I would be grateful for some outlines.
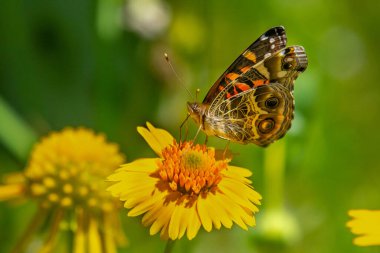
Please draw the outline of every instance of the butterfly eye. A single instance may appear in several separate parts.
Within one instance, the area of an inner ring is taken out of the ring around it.
[[[272,97],[268,98],[265,102],[265,105],[267,108],[272,109],[276,108],[279,104],[279,99],[276,97]]]
[[[293,65],[290,63],[288,62],[284,64],[283,67],[284,70],[288,70],[293,68]]]
[[[275,126],[275,122],[274,120],[269,118],[270,119],[267,119],[263,120],[259,123],[258,128],[261,133],[266,134],[270,132],[274,127]]]

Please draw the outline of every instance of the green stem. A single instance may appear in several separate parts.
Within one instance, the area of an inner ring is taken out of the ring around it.
[[[265,192],[266,196],[265,201],[267,210],[275,210],[282,209],[283,205],[283,192],[284,182],[285,160],[285,141],[284,140],[274,143],[268,148],[265,151],[264,168],[265,172]]]
[[[23,121],[11,107],[0,97],[0,140],[16,157],[22,161],[26,160],[33,144],[37,141],[37,136],[27,123]]]
[[[165,247],[164,253],[171,253],[175,242],[175,240],[172,240],[168,239],[168,240]]]

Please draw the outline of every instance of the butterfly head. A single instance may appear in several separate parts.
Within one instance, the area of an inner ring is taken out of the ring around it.
[[[204,115],[206,108],[206,106],[197,102],[188,102],[187,105],[188,112],[190,116],[197,124],[201,124],[202,123],[202,119]]]

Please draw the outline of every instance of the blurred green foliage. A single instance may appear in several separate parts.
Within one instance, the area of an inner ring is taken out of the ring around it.
[[[270,27],[284,25],[287,31],[289,45],[298,44],[305,46],[309,60],[309,67],[298,79],[295,85],[296,116],[292,129],[281,142],[286,142],[286,165],[283,186],[284,209],[281,215],[274,216],[275,224],[283,228],[282,240],[270,239],[260,231],[265,214],[266,196],[271,189],[270,184],[264,187],[263,150],[253,145],[243,146],[232,144],[231,149],[238,154],[233,163],[253,170],[254,187],[263,194],[263,205],[257,218],[257,227],[247,232],[237,229],[208,233],[202,232],[192,241],[182,240],[175,245],[174,252],[285,252],[298,253],[375,252],[373,248],[360,248],[352,245],[352,237],[345,225],[348,210],[354,208],[380,209],[380,168],[379,143],[380,87],[377,76],[380,56],[379,46],[380,2],[367,0],[359,1],[339,0],[335,1],[313,0],[229,1],[225,0],[195,1],[128,0],[124,1],[2,0],[0,4],[0,96],[41,136],[52,130],[58,130],[68,125],[75,126],[83,125],[105,133],[109,139],[120,144],[129,161],[153,154],[136,131],[136,127],[149,121],[178,135],[178,127],[186,115],[186,102],[189,98],[165,62],[163,55],[166,51],[191,92],[200,87],[200,99],[225,69],[249,44]],[[0,252],[7,252],[16,241],[34,210],[33,205],[0,203]],[[141,227],[139,218],[125,219],[124,227],[130,242],[129,247],[119,252],[163,252],[164,244],[157,236],[149,237],[147,229]],[[19,159],[4,144],[0,144],[0,173],[22,170],[26,162]],[[210,144],[223,148],[226,142],[211,137]],[[190,122],[190,136],[194,133],[194,124]],[[2,126],[13,127],[4,121]]]

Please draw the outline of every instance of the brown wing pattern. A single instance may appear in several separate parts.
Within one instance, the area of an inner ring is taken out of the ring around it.
[[[237,95],[241,92],[270,83],[280,83],[282,84],[291,91],[293,91],[293,83],[300,73],[306,69],[307,65],[307,57],[304,48],[301,46],[290,46],[275,53],[250,68],[244,74],[237,77],[219,92],[211,103],[210,110],[213,110],[214,107],[218,107],[218,104],[225,99],[229,99]]]
[[[294,106],[293,87],[295,78],[307,68],[308,62],[304,48],[300,46],[294,46],[286,47],[286,35],[283,27],[275,27],[265,33],[243,52],[214,84],[206,96],[202,104],[194,103],[199,106],[192,108],[190,113],[208,135],[213,135],[240,143],[254,143],[260,146],[266,146],[285,135],[289,129],[293,118]]]
[[[262,71],[269,74],[269,78],[270,82],[277,82],[283,85],[291,91],[293,91],[293,85],[299,74],[303,72],[307,68],[308,62],[305,50],[302,46],[292,46],[284,49],[273,55],[267,59],[259,66],[255,67],[259,72],[262,68]]]
[[[245,73],[254,65],[259,62],[268,57],[272,54],[280,50],[286,46],[286,35],[284,27],[280,26],[279,27],[275,27],[269,30],[263,34],[242,53],[227,69],[214,84],[209,91],[206,96],[203,102],[205,104],[210,104],[218,94],[221,91],[230,83],[237,78]],[[252,88],[245,85],[239,85],[235,88],[240,92]]]
[[[206,123],[213,126],[215,134],[219,137],[241,143],[254,143],[260,146],[266,146],[278,139],[284,136],[284,135],[290,127],[294,109],[293,96],[291,92],[281,84],[277,83],[270,83],[270,85],[261,86],[241,93],[229,99],[222,101],[216,109],[206,117]]]
[[[293,83],[300,73],[306,69],[307,65],[307,58],[303,47],[299,46],[292,46],[281,50],[269,57],[263,60],[228,84],[215,98],[210,105],[207,112],[207,119],[211,122],[206,122],[212,127],[215,134],[219,137],[243,143],[247,143],[251,142],[261,146],[266,146],[278,139],[284,136],[290,127],[294,109],[293,87]],[[234,92],[239,85],[245,85],[253,87],[241,92]],[[262,84],[268,85],[256,85],[259,80],[263,80]]]

